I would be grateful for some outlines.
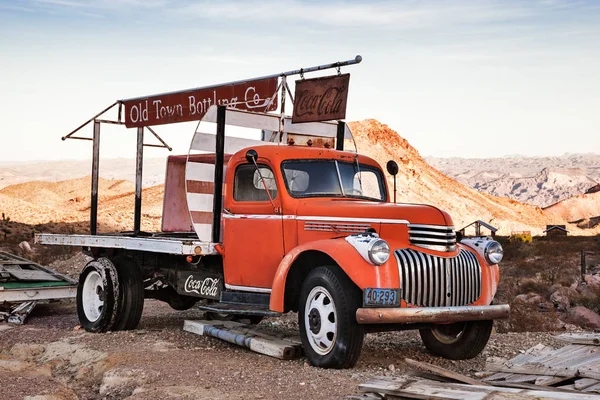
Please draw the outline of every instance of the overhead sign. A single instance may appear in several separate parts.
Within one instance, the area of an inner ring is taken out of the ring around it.
[[[233,107],[241,110],[258,111],[272,111],[277,109],[278,99],[276,93],[278,81],[277,77],[250,81],[221,86],[216,86],[211,88],[195,89],[122,101],[125,107],[125,124],[128,128],[157,125],[197,120],[202,118],[211,105],[223,105]]]
[[[292,123],[313,122],[344,119],[346,115],[346,109],[350,74],[339,75],[310,79],[300,80],[296,81],[294,107],[292,118]]]

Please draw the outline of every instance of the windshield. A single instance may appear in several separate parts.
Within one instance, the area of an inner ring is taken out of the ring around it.
[[[313,197],[349,197],[380,201],[386,201],[386,193],[382,175],[379,169],[363,164],[337,161],[333,160],[294,160],[283,162],[282,167],[286,187],[291,196],[296,198]]]

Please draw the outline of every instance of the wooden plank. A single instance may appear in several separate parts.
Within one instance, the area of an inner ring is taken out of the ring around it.
[[[600,384],[596,384],[596,385],[588,387],[588,388],[583,389],[583,392],[595,392],[600,393]]]
[[[558,388],[552,387],[546,387],[540,388],[538,385],[529,383],[522,383],[500,382],[495,382],[491,384],[494,386],[501,387],[516,388],[532,390],[542,390],[546,391],[559,392],[572,393],[572,390],[566,390]]]
[[[493,381],[502,380],[515,375],[514,374],[510,373],[499,372],[501,373],[494,373],[494,374],[483,379],[484,381],[489,382]]]
[[[302,354],[301,344],[296,344],[289,340],[283,340],[275,337],[264,332],[255,331],[255,334],[251,333],[249,329],[244,329],[245,325],[237,326],[230,324],[226,326],[220,323],[225,321],[184,320],[184,330],[193,333],[201,335],[214,337],[247,348],[252,351],[262,354],[281,359],[290,359],[299,358]]]
[[[516,374],[515,374],[514,373],[511,377],[507,377],[505,380],[506,382],[517,383],[525,383],[530,382],[532,383],[536,381],[539,377],[539,375]]]
[[[406,378],[393,378],[377,377],[359,386],[361,391],[380,393],[404,398],[419,399],[445,399],[488,400],[492,398],[544,399],[571,400],[599,400],[600,396],[573,392],[511,388],[483,386],[476,386],[454,383],[444,383],[425,380],[417,381]]]
[[[580,344],[589,345],[600,346],[600,333],[566,333],[560,335],[554,336],[556,339],[567,342],[573,344]]]
[[[535,381],[535,385],[542,386],[551,386],[571,379],[575,378],[575,374],[574,374],[567,376],[563,377],[541,376]]]
[[[575,388],[575,389],[580,390],[593,386],[597,384],[600,384],[600,381],[595,379],[587,378],[581,378],[583,379],[578,379],[574,382]]]
[[[34,270],[8,270],[9,274],[18,280],[23,281],[60,281],[62,280],[44,271]]]
[[[406,364],[414,368],[420,369],[431,373],[439,375],[443,377],[452,379],[456,381],[474,385],[490,386],[483,382],[458,373],[428,363],[422,362],[407,358],[403,359],[406,363]]]
[[[486,370],[496,372],[504,372],[516,374],[533,374],[542,376],[569,376],[576,375],[578,371],[574,371],[568,368],[561,368],[559,369],[537,364],[521,365],[512,365],[512,366],[493,364],[486,364]]]

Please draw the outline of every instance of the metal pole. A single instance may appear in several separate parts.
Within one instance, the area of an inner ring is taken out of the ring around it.
[[[285,116],[286,91],[287,84],[286,80],[286,76],[282,76],[281,89],[282,93],[281,100],[281,111],[280,115],[279,134],[279,142],[281,142],[284,134]]]
[[[277,77],[287,77],[285,76],[304,74],[329,69],[337,68],[360,63],[363,58],[358,54],[354,59],[315,66],[307,68],[303,68],[260,77],[241,80],[213,85],[170,92],[163,93],[152,95],[153,96],[164,96],[201,90],[210,89],[223,86],[233,85],[255,80],[267,79]],[[149,96],[142,96],[128,99],[119,100],[119,102],[125,102],[138,100],[147,98]]]
[[[218,106],[216,123],[217,122],[215,157],[214,185],[213,214],[212,239],[213,243],[218,243],[221,241],[220,236],[220,229],[222,206],[223,175],[224,153],[225,132],[226,116],[226,106]]]
[[[115,106],[118,102],[116,102],[106,108],[102,111],[94,116],[74,130],[67,135],[61,138],[61,140],[65,140],[89,123],[96,120],[96,118],[97,118]]]
[[[342,121],[338,121],[337,131],[336,144],[336,150],[343,151],[344,149],[344,141],[346,124]]]
[[[143,167],[144,127],[137,127],[137,145],[136,168],[136,186],[135,199],[134,222],[134,235],[139,235],[141,230],[141,220],[142,192],[142,175]]]
[[[91,184],[92,188],[91,193],[90,224],[90,231],[91,235],[96,235],[97,231],[97,221],[98,199],[99,162],[100,138],[100,122],[94,120],[93,129],[93,140],[92,175],[92,180]]]

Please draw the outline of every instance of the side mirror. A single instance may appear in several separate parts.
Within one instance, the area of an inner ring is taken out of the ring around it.
[[[386,167],[387,171],[390,175],[394,176],[398,174],[399,170],[398,164],[393,160],[391,160],[387,162]]]
[[[249,149],[251,150],[248,150],[245,156],[248,162],[252,164],[255,164],[258,158],[258,153],[253,149]]]

